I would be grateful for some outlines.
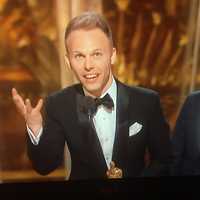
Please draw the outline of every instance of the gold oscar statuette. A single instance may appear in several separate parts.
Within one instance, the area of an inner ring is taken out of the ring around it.
[[[122,170],[121,169],[116,167],[114,161],[111,161],[110,165],[110,169],[108,169],[106,173],[108,178],[111,179],[123,178],[122,177]]]

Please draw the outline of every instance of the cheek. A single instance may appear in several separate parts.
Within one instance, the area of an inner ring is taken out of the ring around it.
[[[78,64],[75,62],[71,62],[71,66],[72,72],[73,70],[75,74],[80,75],[81,74],[81,70],[82,68],[80,63]]]
[[[110,59],[106,57],[106,58],[100,60],[96,62],[96,65],[99,66],[99,69],[100,67],[102,71],[109,71],[110,69],[111,64]]]
[[[106,76],[107,75],[109,74],[111,69],[111,65],[109,61],[107,60],[105,60],[103,64],[102,62],[102,70]]]

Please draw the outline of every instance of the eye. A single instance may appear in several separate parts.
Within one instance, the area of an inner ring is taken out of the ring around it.
[[[83,58],[85,57],[81,54],[76,54],[74,55],[75,59],[77,59],[78,60]]]
[[[100,52],[94,52],[93,56],[97,58],[102,56],[102,53]]]

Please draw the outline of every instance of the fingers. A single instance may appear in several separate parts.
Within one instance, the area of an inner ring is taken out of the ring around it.
[[[19,100],[21,96],[20,96],[15,88],[12,88],[12,96],[14,101],[18,101]]]
[[[20,113],[24,115],[25,113],[25,106],[24,101],[21,96],[20,96],[15,88],[12,88],[12,97],[15,104]]]
[[[24,102],[21,96],[20,96],[15,88],[12,88],[12,95],[14,102],[17,102],[24,103]]]
[[[31,103],[30,99],[26,99],[25,102],[26,109],[27,113],[31,113],[32,109],[33,109]]]
[[[15,88],[12,88],[12,97],[15,104],[17,108],[22,115],[26,116],[27,112],[28,113],[30,114],[34,108],[34,111],[36,111],[40,112],[41,109],[43,105],[43,99],[39,99],[39,100],[36,106],[34,107],[32,105],[30,99],[26,99],[24,103],[24,101],[22,97],[20,96]]]
[[[18,94],[16,89],[14,88],[12,88],[12,96],[16,96],[14,95]]]
[[[40,111],[43,105],[43,99],[39,99],[39,100],[35,108],[35,110]]]

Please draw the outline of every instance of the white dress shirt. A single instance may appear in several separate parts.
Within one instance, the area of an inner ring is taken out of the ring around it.
[[[113,78],[112,84],[110,87],[100,98],[102,98],[108,93],[112,99],[114,104],[114,108],[112,110],[108,110],[107,108],[102,105],[98,106],[98,108],[96,114],[95,114],[93,119],[94,125],[96,129],[97,135],[101,144],[101,145],[103,152],[108,168],[109,168],[112,157],[113,147],[115,134],[116,124],[116,99],[117,89],[115,80]]]
[[[109,94],[112,99],[114,104],[114,108],[111,110],[108,109],[102,105],[98,106],[97,111],[94,116],[93,120],[97,135],[101,145],[105,160],[108,167],[109,168],[110,168],[110,164],[112,157],[114,140],[115,136],[116,124],[116,107],[117,89],[116,82],[113,77],[112,80],[112,84],[104,94],[102,94],[100,98],[104,97],[107,93]],[[31,131],[27,125],[27,130],[30,138],[32,142],[34,145],[38,145],[40,138],[42,134],[43,128],[39,129],[39,133],[36,137]]]

